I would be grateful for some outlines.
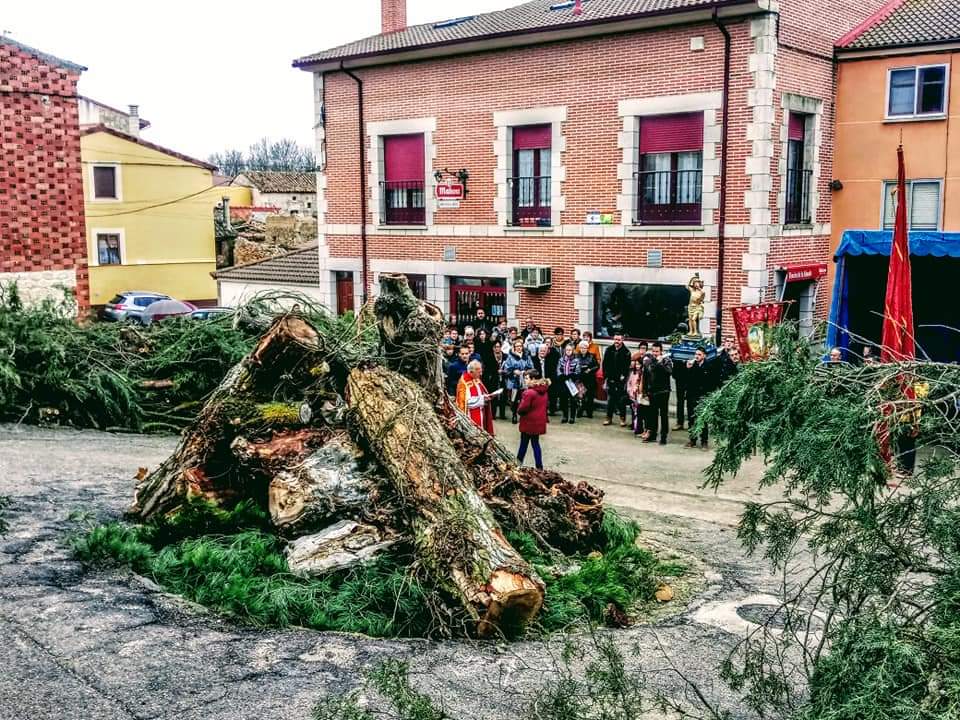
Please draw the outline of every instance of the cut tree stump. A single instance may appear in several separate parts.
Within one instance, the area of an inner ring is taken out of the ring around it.
[[[473,484],[473,480],[447,436],[443,423],[419,387],[403,376],[382,366],[368,369],[354,369],[348,377],[347,398],[356,425],[392,483],[407,516],[417,554],[438,585],[460,600],[480,637],[524,626],[536,617],[543,603],[544,584],[525,560],[513,549]]]
[[[129,514],[145,519],[174,512],[190,498],[201,497],[220,505],[255,496],[264,489],[247,487],[248,473],[237,472],[230,445],[256,411],[254,397],[259,386],[275,387],[282,376],[308,374],[310,360],[323,349],[320,336],[309,323],[294,314],[276,318],[249,356],[232,368],[204,405],[196,419],[185,429],[174,453],[155,470],[138,482]]]
[[[374,559],[385,550],[395,544],[397,538],[389,536],[379,528],[347,520],[343,520],[315,534],[301,537],[291,542],[286,549],[285,554],[290,572],[304,577],[317,576],[367,563]]]

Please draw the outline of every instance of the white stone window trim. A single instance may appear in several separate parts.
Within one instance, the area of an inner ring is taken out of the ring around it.
[[[120,161],[99,161],[90,163],[88,171],[89,196],[88,201],[91,203],[118,203],[123,201],[122,182],[122,167]],[[95,168],[111,168],[114,170],[115,186],[115,195],[112,197],[97,197],[95,183]]]
[[[383,121],[374,121],[366,123],[367,141],[367,158],[369,165],[368,180],[370,204],[368,209],[372,226],[388,228],[393,227],[381,223],[381,201],[380,184],[384,177],[384,158],[383,137],[393,135],[424,134],[424,164],[425,226],[430,227],[433,223],[433,216],[436,209],[433,169],[433,163],[438,154],[434,141],[437,123],[436,117],[426,117]]]
[[[700,235],[716,234],[715,211],[719,210],[719,196],[720,154],[722,133],[720,113],[723,99],[721,91],[645,98],[625,99],[618,102],[618,114],[622,119],[623,125],[618,137],[618,146],[622,151],[622,158],[617,167],[618,178],[621,182],[621,191],[617,196],[617,208],[621,216],[620,224],[632,231],[646,231],[648,227],[634,224],[637,201],[637,195],[634,174],[638,170],[640,161],[639,144],[639,118],[702,111],[704,115],[704,131],[702,155],[702,179],[701,224],[674,228]]]
[[[493,147],[496,160],[494,179],[496,190],[494,205],[498,227],[506,227],[510,224],[511,198],[508,180],[511,176],[513,161],[512,128],[530,125],[551,125],[551,227],[560,226],[561,213],[565,210],[565,199],[561,188],[566,179],[566,172],[562,157],[566,150],[566,141],[563,132],[563,124],[567,118],[567,106],[555,106],[493,112],[493,122],[497,135]]]
[[[701,321],[700,333],[705,336],[709,336],[711,332],[711,323],[716,314],[716,303],[713,297],[717,284],[718,270],[707,268],[658,268],[636,267],[574,266],[574,277],[576,284],[574,303],[578,319],[578,327],[594,334],[595,294],[594,285],[598,283],[610,283],[672,285],[686,286],[694,274],[698,273],[703,281],[706,295],[704,309],[704,316]]]
[[[819,182],[821,174],[820,157],[823,139],[822,123],[824,103],[821,99],[784,92],[781,103],[782,111],[782,121],[780,131],[781,152],[778,167],[780,186],[778,197],[778,208],[780,225],[789,228],[797,225],[786,223],[786,187],[789,138],[789,120],[791,113],[806,114],[804,146],[804,169],[812,170],[810,186],[810,211],[811,223],[815,223],[820,203]],[[807,225],[801,222],[800,226]]]
[[[620,224],[566,224],[554,227],[529,228],[495,225],[441,225],[435,224],[428,227],[417,227],[393,225],[386,226],[370,225],[366,227],[368,235],[393,237],[402,236],[424,236],[454,238],[481,238],[514,236],[518,235],[538,237],[649,238],[653,239],[682,238],[695,238],[700,239],[718,236],[718,226],[714,224],[706,226],[624,226]],[[356,236],[360,234],[361,228],[360,224],[328,224],[319,226],[320,236]]]
[[[124,228],[105,228],[97,227],[89,229],[89,240],[88,265],[92,267],[100,266],[98,240],[100,235],[118,235],[120,248],[120,266],[129,265],[129,260],[126,245]],[[113,264],[103,265],[104,267],[117,266]]]
[[[816,301],[820,282],[824,282],[826,278],[804,282],[806,286],[801,293],[799,300],[799,329],[802,337],[811,337],[816,329],[815,317],[816,313]],[[775,294],[778,300],[782,300],[788,283],[786,282],[787,270],[777,268],[774,273],[775,282],[774,286]]]

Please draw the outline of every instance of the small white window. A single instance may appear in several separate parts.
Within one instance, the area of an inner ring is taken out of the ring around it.
[[[96,200],[120,200],[119,183],[119,175],[117,166],[113,165],[94,165],[91,169],[91,177],[92,197]]]
[[[113,232],[98,232],[95,234],[97,247],[97,261],[99,265],[122,265],[121,237],[119,233]]]
[[[891,69],[888,74],[887,118],[935,117],[945,115],[947,108],[947,90],[948,78],[947,65],[932,65]]]
[[[908,230],[939,230],[940,211],[941,181],[937,180],[913,180],[906,183],[907,202],[907,214]],[[886,181],[883,188],[884,196],[884,208],[883,225],[884,229],[893,229],[895,221],[896,203],[895,199],[897,183],[893,181]]]

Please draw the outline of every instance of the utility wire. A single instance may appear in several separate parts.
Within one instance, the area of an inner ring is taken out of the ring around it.
[[[87,217],[96,218],[120,216],[134,214],[156,208],[175,204],[189,199],[205,193],[211,190],[226,187],[222,185],[213,185],[199,191],[167,201],[154,204],[139,208],[111,213],[97,214],[88,214]]]

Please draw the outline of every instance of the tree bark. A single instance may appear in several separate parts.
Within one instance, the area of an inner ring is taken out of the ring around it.
[[[385,368],[354,369],[347,380],[348,403],[351,408],[357,428],[378,459],[405,508],[418,555],[437,583],[461,602],[480,637],[487,637],[498,631],[521,627],[536,617],[543,602],[544,584],[505,538],[497,522],[474,487],[473,480],[447,436],[443,423],[421,389],[408,379]]]
[[[299,461],[274,474],[268,487],[268,506],[273,524],[285,535],[296,536],[315,531],[335,519],[362,519],[375,521],[379,524],[390,524],[391,510],[382,507],[379,488],[371,472],[362,467],[358,459],[359,451],[346,436],[337,436],[322,447],[309,453]]]
[[[380,274],[380,294],[375,304],[375,313],[378,320],[381,340],[388,367],[413,381],[422,388],[429,402],[436,405],[446,398],[441,356],[439,349],[443,333],[444,320],[442,311],[434,305],[418,300],[412,293],[406,276],[401,274]]]
[[[378,528],[347,520],[343,520],[315,534],[302,537],[291,542],[286,549],[285,554],[290,572],[302,576],[316,576],[366,563],[372,560],[383,551],[395,544],[396,538],[388,535]]]
[[[287,315],[276,319],[247,358],[234,366],[207,401],[197,418],[185,429],[174,453],[155,470],[138,483],[130,514],[145,519],[177,511],[188,498],[201,497],[221,505],[240,499],[261,495],[266,488],[250,487],[248,474],[238,472],[230,446],[234,439],[246,429],[246,424],[256,420],[256,398],[258,388],[265,388],[264,399],[270,399],[281,377],[309,376],[310,362],[322,347],[319,335],[306,321],[296,315]]]

